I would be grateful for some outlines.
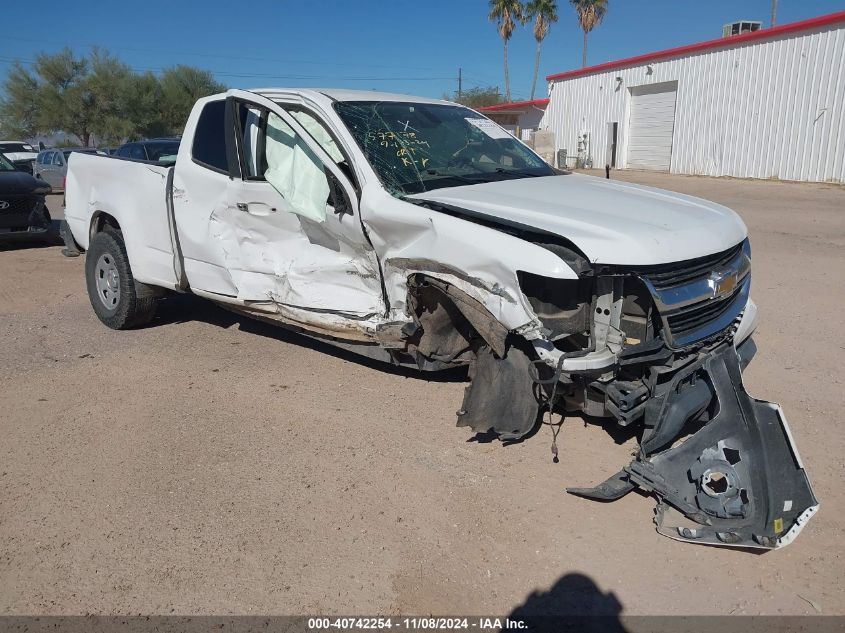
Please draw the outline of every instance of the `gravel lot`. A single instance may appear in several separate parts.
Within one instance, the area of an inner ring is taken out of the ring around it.
[[[552,464],[548,428],[516,446],[479,442],[454,422],[465,384],[463,374],[421,375],[368,362],[285,331],[237,317],[195,297],[166,299],[150,328],[118,333],[102,326],[91,311],[83,283],[84,258],[64,259],[58,246],[0,248],[0,614],[162,613],[195,614],[450,614],[507,613],[526,603],[560,612],[627,614],[845,614],[845,564],[843,546],[845,432],[842,427],[845,291],[845,187],[699,178],[628,172],[613,176],[710,198],[738,210],[749,226],[753,243],[754,291],[763,318],[756,339],[760,351],[745,375],[753,395],[782,402],[822,508],[793,546],[764,554],[679,543],[656,534],[652,522],[653,500],[637,493],[605,505],[565,495],[564,486],[595,484],[629,461],[635,440],[572,416],[560,431],[561,463]],[[48,205],[56,216],[60,197]]]

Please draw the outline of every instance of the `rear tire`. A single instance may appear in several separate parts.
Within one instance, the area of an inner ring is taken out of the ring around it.
[[[101,321],[110,328],[118,330],[141,326],[152,320],[156,309],[157,297],[138,297],[135,284],[121,232],[107,227],[107,230],[96,234],[90,242],[86,257],[86,278],[88,294],[93,310]]]

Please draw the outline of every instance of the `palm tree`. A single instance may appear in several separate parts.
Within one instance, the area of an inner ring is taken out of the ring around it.
[[[504,46],[504,65],[506,101],[511,101],[508,60],[508,42],[516,28],[517,22],[524,23],[524,8],[520,0],[489,0],[490,11],[487,19],[497,22],[497,31],[503,40]]]
[[[582,63],[583,67],[587,65],[587,37],[589,32],[596,26],[600,24],[607,10],[607,0],[570,0],[577,13],[579,23],[584,33],[583,42]]]
[[[526,19],[534,18],[534,27],[533,32],[537,45],[533,78],[530,99],[534,100],[536,84],[539,70],[541,51],[541,44],[547,35],[550,28],[550,24],[558,21],[557,8],[556,0],[532,0],[525,6]]]

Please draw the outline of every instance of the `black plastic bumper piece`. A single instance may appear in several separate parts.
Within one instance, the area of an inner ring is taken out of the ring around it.
[[[743,387],[739,356],[732,345],[726,345],[706,360],[703,366],[718,402],[718,413],[700,429],[680,444],[648,457],[641,455],[624,469],[631,484],[654,493],[660,502],[657,515],[658,532],[672,538],[696,543],[770,549],[786,545],[794,539],[819,506],[816,500],[782,412],[777,405],[750,397]],[[666,526],[664,520],[666,504],[679,510],[691,523],[686,526]]]

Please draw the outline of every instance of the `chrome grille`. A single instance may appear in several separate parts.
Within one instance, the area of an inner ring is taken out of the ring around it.
[[[736,246],[723,252],[708,256],[666,265],[655,266],[639,272],[648,278],[655,288],[662,289],[685,284],[703,276],[706,277],[712,270],[724,267],[730,263],[738,254],[742,250],[743,244],[741,243]]]
[[[664,327],[664,338],[671,347],[680,348],[722,334],[730,327],[743,310],[748,300],[750,291],[750,252],[747,240],[735,247],[714,255],[674,264],[651,267],[637,271],[653,298]]]

